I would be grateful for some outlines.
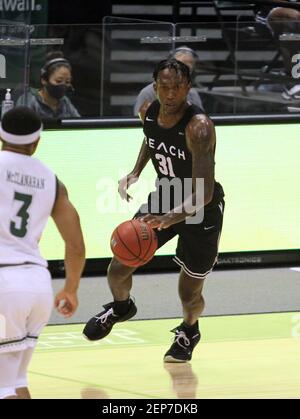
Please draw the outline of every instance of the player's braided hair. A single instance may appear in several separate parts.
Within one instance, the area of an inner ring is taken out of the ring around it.
[[[153,73],[153,77],[156,82],[158,77],[158,76],[161,71],[165,69],[170,69],[174,70],[177,74],[182,74],[182,76],[186,78],[189,83],[191,82],[191,76],[189,67],[185,64],[184,63],[173,58],[169,58],[159,62]]]

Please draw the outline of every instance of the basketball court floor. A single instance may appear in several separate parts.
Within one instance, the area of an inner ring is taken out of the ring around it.
[[[33,398],[133,399],[220,398],[300,398],[300,313],[288,311],[288,313],[212,316],[202,318],[200,324],[202,340],[195,350],[192,362],[185,364],[164,364],[162,358],[171,343],[173,334],[168,332],[181,321],[177,319],[138,320],[117,324],[110,335],[100,342],[89,342],[83,339],[81,333],[83,324],[48,326],[42,334],[29,371],[29,379]]]

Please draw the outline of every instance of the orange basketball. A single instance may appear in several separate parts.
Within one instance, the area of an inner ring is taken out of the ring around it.
[[[110,242],[112,252],[118,261],[123,264],[132,267],[142,266],[151,260],[157,248],[157,237],[155,231],[147,224],[136,219],[123,222],[113,231]]]

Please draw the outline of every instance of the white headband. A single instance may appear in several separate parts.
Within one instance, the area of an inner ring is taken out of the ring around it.
[[[43,128],[43,126],[38,130],[30,134],[24,135],[18,135],[9,133],[3,130],[1,123],[0,125],[0,137],[5,141],[12,144],[19,145],[25,145],[33,143],[38,140],[38,139]]]

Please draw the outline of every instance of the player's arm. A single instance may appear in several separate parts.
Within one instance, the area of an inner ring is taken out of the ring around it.
[[[216,136],[213,122],[205,115],[195,115],[195,116],[188,125],[186,129],[186,136],[187,146],[192,156],[192,168],[193,188],[192,203],[196,202],[196,193],[198,193],[196,179],[204,179],[204,205],[207,205],[212,199],[214,191],[215,167],[215,160],[214,156],[215,152]]]
[[[142,218],[146,222],[150,223],[153,228],[163,229],[180,222],[193,215],[197,211],[210,202],[213,196],[214,188],[214,168],[215,164],[214,157],[214,152],[216,139],[214,126],[211,120],[204,115],[195,115],[186,128],[186,136],[187,146],[192,156],[192,171],[193,193],[185,199],[184,203],[162,216],[158,216],[148,215]],[[201,187],[201,183],[197,183],[196,179],[204,179],[204,192]],[[199,194],[204,194],[204,200],[199,198]]]
[[[187,217],[191,216],[198,211],[212,200],[214,191],[214,175],[215,161],[214,157],[216,138],[215,130],[213,122],[205,115],[198,114],[194,116],[186,128],[186,144],[192,156],[192,194],[186,198],[182,206],[174,209],[171,213],[179,213],[178,222],[182,221]]]
[[[55,305],[60,313],[67,317],[72,316],[76,310],[78,305],[77,295],[77,291],[85,263],[85,246],[78,213],[70,201],[68,195],[66,187],[58,180],[58,192],[56,201],[51,215],[61,236],[65,243],[65,263],[66,279],[64,287],[57,295],[55,299]]]
[[[144,138],[138,157],[135,166],[133,170],[133,173],[139,177],[142,171],[150,160],[150,154],[149,149],[146,143],[146,139]],[[139,112],[139,116],[143,124],[145,119],[146,113],[148,109],[152,102],[146,101],[141,107]]]
[[[119,181],[118,186],[118,191],[122,199],[126,199],[128,201],[133,198],[127,193],[127,189],[134,183],[138,181],[140,175],[150,159],[150,153],[144,137],[144,139],[141,147],[134,167],[132,171],[126,176]],[[150,102],[145,102],[141,108],[139,114],[139,116],[142,122],[144,121],[145,115],[148,108],[151,104]]]

